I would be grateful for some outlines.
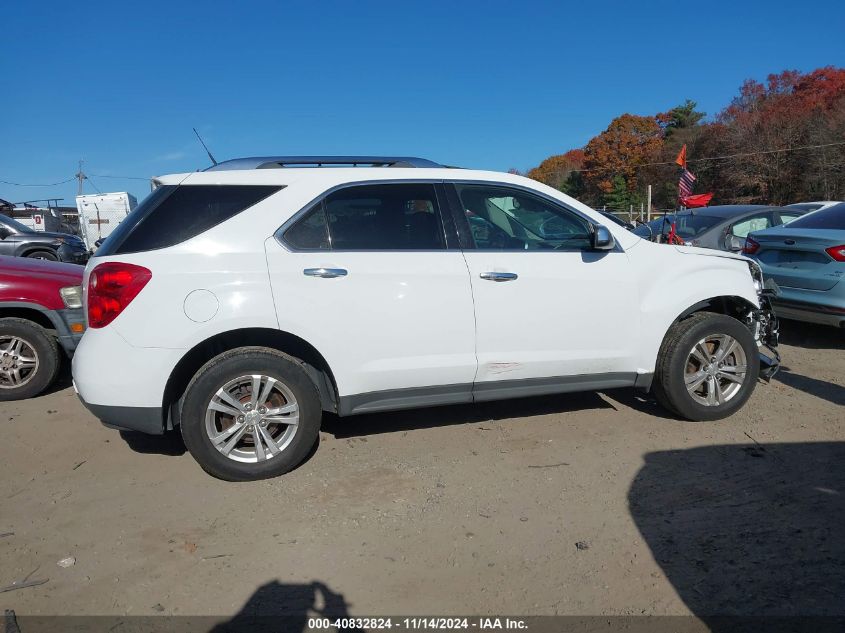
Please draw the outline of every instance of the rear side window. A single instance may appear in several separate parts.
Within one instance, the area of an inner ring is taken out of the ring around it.
[[[159,187],[138,205],[118,226],[97,251],[97,256],[133,253],[164,248],[178,244],[194,237],[231,218],[281,189],[281,186],[247,185],[181,185]]]
[[[295,250],[437,250],[446,249],[441,218],[435,187],[431,184],[402,184],[391,184],[351,186],[332,193],[313,207],[284,232],[284,241]]]
[[[824,229],[845,230],[845,203],[841,203],[831,207],[805,215],[789,223],[789,228]]]
[[[326,221],[322,202],[319,202],[310,210],[295,224],[284,233],[284,240],[296,250],[328,250],[330,246]]]

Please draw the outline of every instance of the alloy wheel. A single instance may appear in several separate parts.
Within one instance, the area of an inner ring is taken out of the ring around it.
[[[297,432],[299,420],[299,406],[290,388],[279,380],[267,375],[254,374],[241,376],[224,384],[212,397],[206,408],[205,424],[206,432],[213,446],[222,454],[232,460],[245,463],[258,463],[274,458],[287,448]]]
[[[685,368],[684,380],[689,395],[699,404],[710,407],[722,405],[734,398],[742,389],[748,371],[746,354],[741,344],[731,336],[724,334],[714,334],[706,337],[697,342],[689,352]]]
[[[0,388],[12,389],[24,386],[36,375],[39,365],[38,355],[33,345],[24,339],[17,336],[0,335]]]

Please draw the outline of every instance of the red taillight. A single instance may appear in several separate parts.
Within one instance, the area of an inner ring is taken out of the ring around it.
[[[748,255],[754,254],[760,249],[760,244],[756,241],[750,237],[746,237],[746,241],[741,253]]]
[[[90,328],[101,328],[112,322],[129,304],[136,297],[151,278],[151,271],[143,267],[131,264],[118,262],[106,262],[96,266],[90,275],[88,283],[88,320]]]
[[[845,245],[838,245],[825,249],[825,251],[830,257],[839,262],[845,262]]]

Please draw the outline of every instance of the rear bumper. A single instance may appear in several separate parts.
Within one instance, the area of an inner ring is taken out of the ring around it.
[[[148,434],[157,435],[163,434],[164,430],[161,407],[133,407],[98,405],[88,403],[77,393],[83,405],[107,427],[122,430],[136,431]]]
[[[163,433],[165,418],[164,395],[167,381],[179,359],[184,355],[184,350],[157,348],[139,348],[131,346],[111,327],[87,331],[73,357],[73,374],[74,386],[84,405],[96,416],[109,426],[155,434]]]

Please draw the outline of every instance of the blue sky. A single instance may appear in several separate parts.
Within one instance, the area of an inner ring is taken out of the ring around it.
[[[789,68],[805,71],[824,65],[845,65],[845,2],[824,0],[798,5],[777,0],[717,2],[469,2],[373,2],[156,2],[6,2],[0,10],[5,42],[0,52],[4,97],[0,104],[0,180],[22,183],[52,183],[72,176],[81,157],[100,191],[129,190],[140,198],[149,191],[148,182],[103,176],[149,176],[204,168],[209,162],[190,129],[196,125],[219,160],[250,154],[416,154],[448,164],[499,170],[530,168],[549,155],[582,145],[621,113],[653,114],[692,98],[711,116],[727,104],[745,78],[765,79],[767,74]],[[76,182],[54,187],[18,187],[0,183],[0,197],[14,201],[61,196],[72,206]]]

